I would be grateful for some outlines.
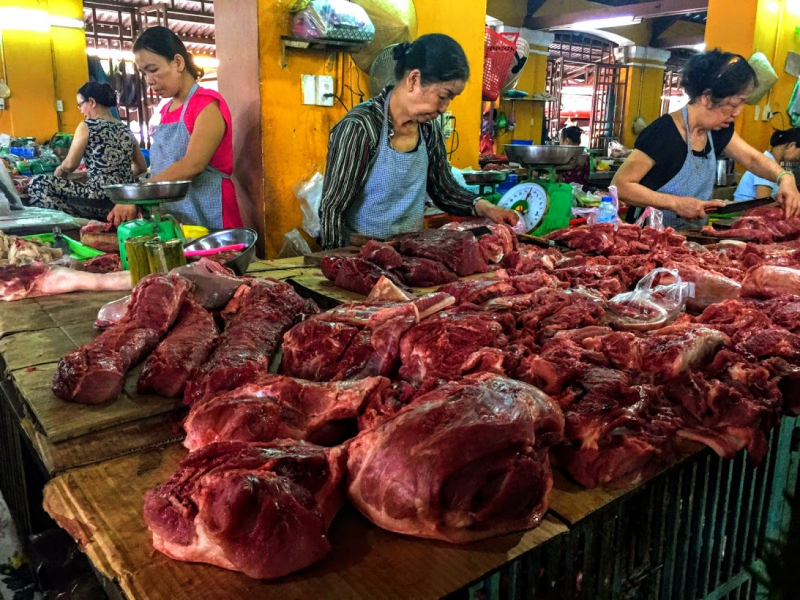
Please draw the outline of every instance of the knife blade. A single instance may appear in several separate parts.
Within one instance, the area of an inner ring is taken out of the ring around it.
[[[745,211],[754,208],[771,204],[776,202],[775,198],[771,197],[762,198],[744,201],[734,201],[722,207],[718,207],[712,211],[715,214],[726,214]]]

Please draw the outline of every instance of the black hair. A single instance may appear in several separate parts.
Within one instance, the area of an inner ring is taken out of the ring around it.
[[[710,51],[696,54],[691,58],[683,69],[681,84],[692,103],[704,94],[709,93],[713,103],[717,104],[724,99],[744,92],[758,84],[755,71],[745,58],[739,55],[715,49]]]
[[[572,126],[568,127],[564,127],[560,132],[560,139],[566,139],[575,144],[580,144],[583,131],[580,127],[576,126]]]
[[[470,70],[467,58],[461,46],[452,38],[443,34],[425,34],[412,43],[401,43],[394,47],[393,56],[396,62],[395,67],[395,76],[398,81],[402,80],[409,72],[418,69],[421,74],[421,84],[426,85],[461,80],[465,81],[469,80]]]
[[[786,130],[775,130],[771,136],[770,141],[770,145],[774,147],[794,142],[800,148],[800,128],[791,128]]]
[[[93,99],[97,104],[109,108],[117,107],[118,101],[116,93],[112,86],[108,83],[101,83],[94,81],[89,81],[79,88],[77,93],[82,96],[85,100]]]
[[[166,27],[160,26],[153,26],[143,31],[137,38],[133,46],[133,53],[143,50],[151,52],[171,61],[178,55],[182,56],[185,62],[187,70],[195,80],[202,78],[204,74],[204,70],[194,64],[193,55],[187,51],[185,46],[175,33]]]

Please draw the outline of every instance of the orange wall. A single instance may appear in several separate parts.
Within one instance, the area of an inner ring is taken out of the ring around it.
[[[266,252],[268,257],[274,257],[280,250],[285,233],[302,224],[301,213],[292,189],[297,183],[315,172],[324,170],[329,131],[345,115],[345,109],[337,102],[334,107],[302,106],[301,74],[334,75],[336,92],[349,107],[350,95],[343,82],[356,89],[368,90],[367,79],[346,55],[329,54],[315,50],[287,50],[287,68],[282,68],[280,61],[280,36],[289,34],[288,2],[280,0],[262,0],[258,10],[263,164],[264,168],[264,187],[263,192]],[[480,129],[481,74],[483,59],[483,35],[486,7],[485,0],[465,4],[459,0],[417,0],[418,35],[436,32],[445,33],[457,39],[465,49],[472,71],[472,78],[463,94],[453,102],[451,109],[455,115],[460,144],[451,162],[458,166],[477,165]]]
[[[7,101],[7,110],[0,111],[0,132],[23,136],[34,136],[40,141],[44,141],[58,131],[73,132],[82,118],[76,104],[75,96],[78,88],[89,79],[85,49],[85,34],[81,29],[51,28],[49,33],[10,30],[1,32],[5,58],[6,76],[12,95]],[[53,15],[74,18],[82,18],[82,2],[78,0],[54,0],[39,2],[32,0],[0,0],[0,7],[12,7],[47,11]],[[56,99],[63,100],[64,112],[59,115],[56,111]]]

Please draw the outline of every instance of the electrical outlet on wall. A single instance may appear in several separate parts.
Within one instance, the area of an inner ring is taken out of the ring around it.
[[[317,91],[316,104],[323,106],[334,106],[334,80],[333,76],[317,76]]]
[[[454,128],[454,121],[455,119],[451,111],[447,111],[441,116],[442,124],[441,122],[444,138],[448,139],[452,136]]]
[[[760,115],[761,109],[760,105],[756,105],[754,108],[754,120],[757,121],[760,119]]]
[[[64,109],[62,100],[56,100],[56,108],[57,112],[63,112]]]

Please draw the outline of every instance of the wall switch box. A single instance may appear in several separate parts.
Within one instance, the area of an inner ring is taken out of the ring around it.
[[[762,117],[763,121],[769,121],[772,114],[771,108],[770,104],[767,104],[764,108],[763,112],[762,113]]]
[[[57,112],[63,112],[64,109],[62,100],[56,100],[56,108]]]
[[[321,106],[334,106],[334,78],[331,76],[318,76],[317,81],[317,96],[316,103]]]
[[[5,103],[5,99],[1,98],[0,99],[0,110],[4,110],[6,107]]]
[[[313,75],[302,74],[301,77],[301,86],[303,97],[303,105],[312,105],[316,104],[316,77]]]

